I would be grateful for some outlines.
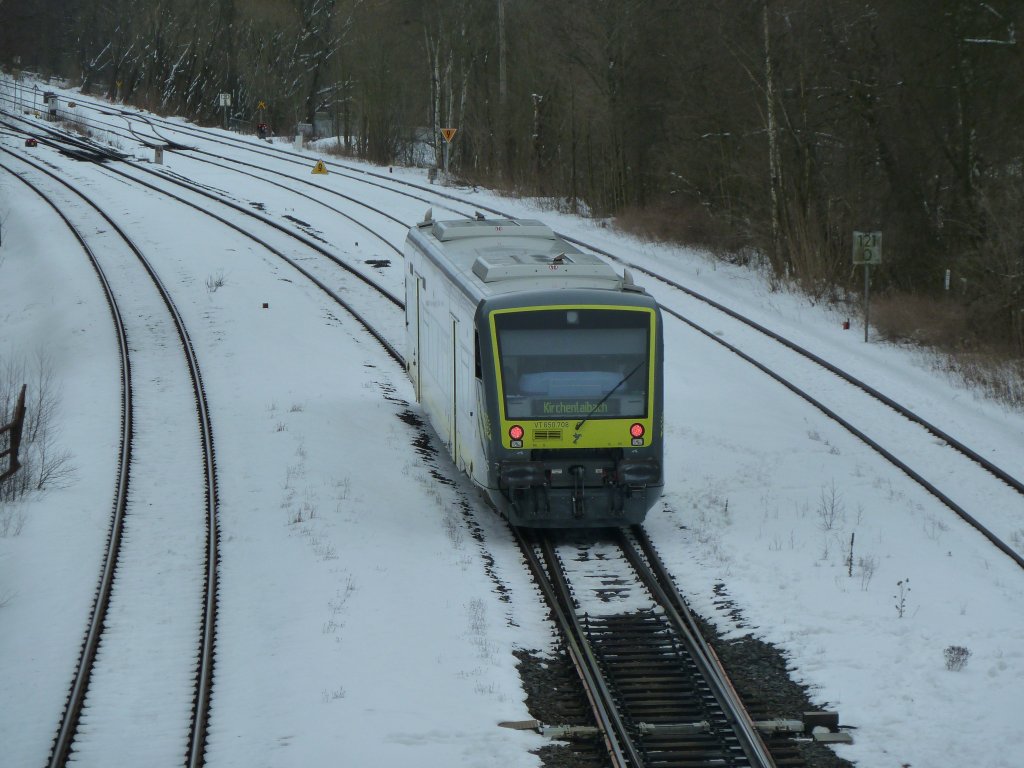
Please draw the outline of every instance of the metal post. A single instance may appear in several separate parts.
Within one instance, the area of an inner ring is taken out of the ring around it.
[[[868,343],[868,331],[870,310],[869,305],[869,275],[870,265],[865,262],[864,269],[864,303],[865,310],[864,341]]]

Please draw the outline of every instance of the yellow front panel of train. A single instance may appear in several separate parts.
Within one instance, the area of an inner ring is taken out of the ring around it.
[[[651,445],[654,433],[655,358],[656,318],[654,310],[646,307],[601,305],[544,306],[496,310],[490,316],[491,343],[495,362],[495,380],[501,411],[500,437],[503,446],[510,449],[640,448]]]

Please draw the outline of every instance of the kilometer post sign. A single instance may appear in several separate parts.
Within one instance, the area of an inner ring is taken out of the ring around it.
[[[869,232],[853,231],[853,266],[864,265],[864,311],[865,315],[864,342],[868,342],[869,312],[869,274],[871,265],[880,265],[882,261],[882,232],[878,231]]]
[[[853,265],[880,265],[882,260],[882,232],[878,231],[870,232],[853,231]]]

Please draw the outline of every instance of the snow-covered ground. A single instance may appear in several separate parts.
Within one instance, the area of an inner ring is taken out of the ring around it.
[[[295,271],[237,234],[104,171],[0,134],[1,145],[32,156],[92,190],[139,241],[179,304],[203,368],[216,433],[222,540],[217,662],[208,757],[209,766],[404,765],[535,766],[542,736],[498,728],[498,721],[528,718],[512,651],[549,646],[545,613],[506,531],[440,455],[436,465],[456,483],[439,485],[412,444],[416,434],[401,416],[419,412],[402,370],[331,301]],[[863,766],[1016,766],[1024,689],[1024,573],[954,515],[854,438],[766,376],[679,322],[666,321],[667,489],[646,526],[692,604],[728,635],[753,633],[783,649],[818,705],[838,710],[856,741],[836,751]],[[52,212],[6,171],[0,171],[0,363],[46,355],[62,391],[59,445],[72,453],[77,475],[66,485],[0,511],[24,522],[0,541],[0,764],[20,767],[44,763],[78,649],[99,568],[113,490],[119,395],[110,314],[86,259]],[[485,205],[540,219],[633,261],[670,274],[862,376],[1019,476],[1024,475],[1024,419],[926,370],[918,355],[841,330],[841,317],[789,294],[770,291],[757,274],[716,263],[696,251],[640,243],[593,223],[476,190],[462,190],[467,209]],[[296,222],[401,295],[402,267],[393,251],[324,206],[268,187],[228,169],[209,169],[184,154],[168,154],[165,169],[226,193],[275,220]],[[410,225],[426,206],[333,172],[316,182],[392,212]],[[279,237],[280,246],[339,288],[345,280],[335,268],[313,267],[318,258]],[[955,644],[972,652],[964,670],[947,670],[944,651]],[[263,158],[264,165],[308,180],[308,170]],[[392,176],[427,184],[423,170],[395,168]],[[718,609],[722,585],[743,618]],[[474,538],[461,505],[466,500],[481,536]],[[26,173],[26,167],[0,154],[0,166]],[[401,319],[384,319],[390,335],[401,333]],[[110,740],[108,765],[118,765],[118,743]],[[139,626],[140,645],[160,627]],[[359,286],[349,280],[344,293],[358,301]],[[884,436],[888,423],[860,425]],[[358,207],[323,196],[356,216]],[[846,564],[853,534],[853,576]],[[121,143],[142,159],[152,153]],[[176,466],[162,479],[173,489]],[[400,226],[387,236],[400,245]]]

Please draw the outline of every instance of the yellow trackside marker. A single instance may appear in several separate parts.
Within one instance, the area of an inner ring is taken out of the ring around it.
[[[329,173],[323,161],[319,159],[311,172],[313,174],[319,174],[326,175]]]

